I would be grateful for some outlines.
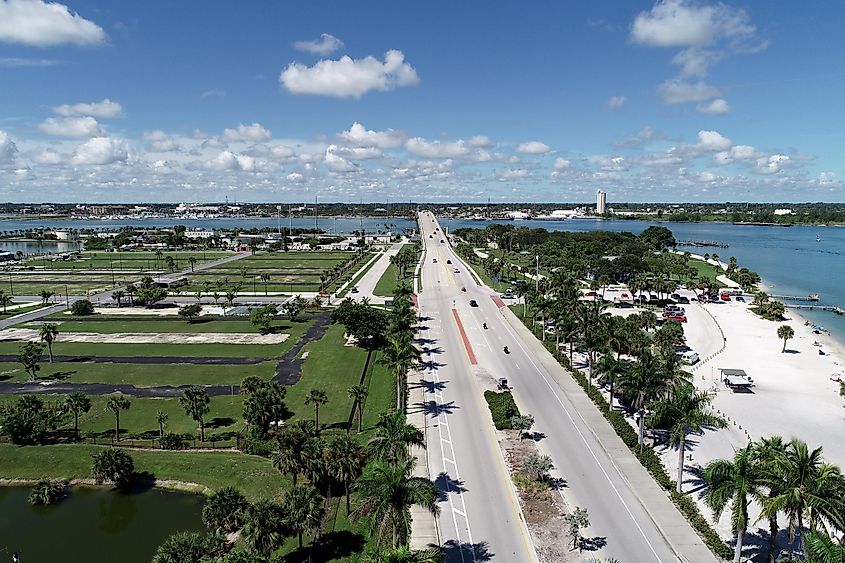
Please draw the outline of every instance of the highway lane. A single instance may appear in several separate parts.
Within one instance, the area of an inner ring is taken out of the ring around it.
[[[423,327],[420,333],[423,362],[424,407],[429,419],[427,430],[428,457],[430,473],[441,491],[439,523],[442,541],[446,547],[447,561],[464,563],[485,561],[520,562],[536,561],[527,530],[523,522],[513,487],[493,431],[491,419],[452,312],[452,306],[462,295],[452,272],[431,260],[440,253],[439,238],[427,238],[433,225],[430,220],[423,227],[426,262],[421,269],[424,291],[418,296]]]
[[[539,443],[540,451],[551,456],[559,473],[568,486],[560,491],[567,505],[587,508],[592,526],[584,534],[601,547],[593,555],[605,557],[614,557],[622,561],[648,563],[674,561],[678,559],[630,487],[562,391],[542,365],[532,357],[499,310],[490,288],[477,285],[464,264],[447,245],[440,245],[439,254],[457,266],[461,273],[450,272],[457,284],[468,289],[457,298],[456,307],[462,318],[480,368],[493,378],[506,377],[514,388],[514,397],[521,410],[536,417],[534,431],[546,435]],[[478,307],[470,307],[469,300],[476,300]],[[511,354],[504,354],[503,346],[508,346]],[[483,329],[483,323],[487,323],[488,329]]]

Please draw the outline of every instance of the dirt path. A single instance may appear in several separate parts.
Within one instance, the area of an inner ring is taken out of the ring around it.
[[[120,333],[68,332],[59,334],[58,341],[63,342],[88,343],[150,344],[278,344],[284,342],[291,335],[283,333],[276,333],[264,335],[252,333],[182,333],[178,332],[166,333],[144,333],[140,332]],[[0,342],[7,341],[29,341],[36,342],[40,341],[39,331],[35,329],[23,328],[9,328],[0,331]]]

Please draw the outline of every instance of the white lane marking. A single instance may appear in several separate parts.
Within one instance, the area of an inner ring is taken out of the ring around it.
[[[443,456],[443,461],[452,465],[456,467],[457,469],[457,465],[455,461],[451,459],[444,457]],[[448,441],[441,439],[441,441],[449,443]]]
[[[657,561],[661,561],[654,547],[645,534],[638,521],[625,501],[602,464],[598,459],[596,454],[577,425],[574,419],[553,387],[522,344],[521,340],[515,333],[507,321],[503,319],[503,324],[511,335],[550,390],[571,422],[573,426],[599,468],[635,525]],[[620,479],[625,480],[618,468],[608,455],[608,459],[615,468]],[[586,424],[586,422],[579,412],[579,418]]]

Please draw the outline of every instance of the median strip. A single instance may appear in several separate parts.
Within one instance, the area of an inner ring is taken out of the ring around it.
[[[478,362],[468,338],[458,313],[456,309],[452,309],[452,313],[459,331],[471,365],[477,365]]]

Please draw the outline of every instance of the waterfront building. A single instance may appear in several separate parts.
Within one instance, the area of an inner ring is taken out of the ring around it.
[[[597,190],[596,211],[596,215],[603,215],[606,211],[606,192],[601,190]]]

